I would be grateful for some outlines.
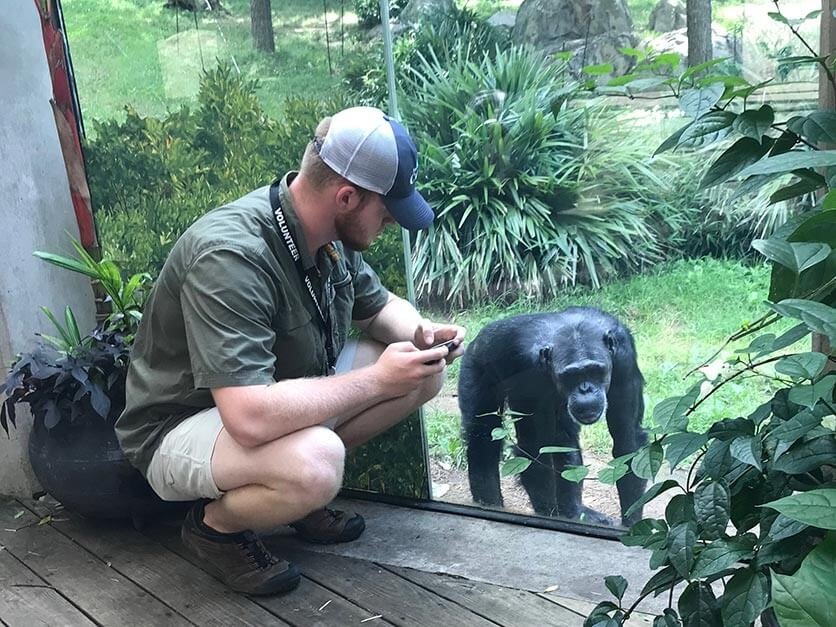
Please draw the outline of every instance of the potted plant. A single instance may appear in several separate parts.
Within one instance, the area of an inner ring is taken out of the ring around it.
[[[63,323],[48,309],[42,308],[55,327],[57,335],[41,334],[34,348],[19,355],[0,390],[7,396],[0,407],[0,425],[8,434],[9,424],[16,426],[16,405],[23,402],[29,405],[34,420],[29,441],[29,458],[35,474],[45,491],[61,502],[67,509],[89,517],[106,518],[132,517],[135,521],[160,510],[164,504],[153,492],[143,476],[124,457],[112,426],[125,406],[125,385],[130,350],[151,281],[149,274],[137,274],[124,282],[117,266],[110,260],[95,261],[78,242],[73,242],[78,258],[74,259],[36,251],[37,256],[55,265],[84,274],[95,280],[106,295],[105,302],[110,310],[90,333],[82,333],[70,308],[65,309]]]

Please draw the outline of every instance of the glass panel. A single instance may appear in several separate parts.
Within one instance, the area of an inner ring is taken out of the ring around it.
[[[390,0],[399,113],[421,150],[419,187],[438,214],[432,229],[411,235],[417,307],[434,321],[452,321],[467,328],[467,356],[450,365],[444,389],[424,410],[428,460],[417,415],[350,458],[345,477],[350,487],[479,507],[498,507],[498,485],[507,511],[616,525],[642,483],[630,474],[621,479],[623,504],[613,481],[632,468],[657,480],[669,477],[655,449],[635,461],[625,458],[645,436],[635,426],[653,427],[654,408],[664,399],[685,395],[703,377],[716,377],[732,349],[714,353],[740,325],[761,315],[770,275],[751,245],[815,203],[809,187],[790,198],[773,197],[783,181],[744,184],[724,167],[708,168],[722,151],[747,134],[778,136],[789,117],[813,110],[817,96],[816,68],[796,58],[818,48],[817,19],[802,20],[819,5],[811,0],[780,4],[800,37],[775,18],[773,2],[705,1],[702,58],[725,59],[679,82],[688,52],[684,13],[647,0],[411,0]],[[126,272],[157,272],[179,233],[204,212],[295,168],[318,120],[351,104],[368,104],[389,109],[378,0],[343,2],[212,0],[63,0],[85,127],[88,172],[104,254],[117,260]],[[702,404],[689,425],[703,432],[715,421],[753,410],[770,383],[735,380]],[[376,241],[365,257],[393,292],[407,296],[400,235],[392,229]],[[746,101],[772,107],[732,125],[726,113],[742,112],[742,98],[725,107],[731,89],[772,81]],[[717,127],[691,130],[653,154],[702,107],[717,107]],[[595,307],[605,312],[559,313],[571,306]],[[635,374],[630,331],[643,381]]]

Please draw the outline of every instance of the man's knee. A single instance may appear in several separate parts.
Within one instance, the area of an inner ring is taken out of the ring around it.
[[[446,368],[445,370],[431,377],[427,377],[419,388],[417,388],[415,392],[417,405],[422,405],[436,397],[440,392],[444,383],[446,375]]]
[[[341,439],[332,430],[322,427],[312,427],[306,430],[305,437],[299,438],[292,451],[285,451],[285,459],[276,459],[277,489],[294,491],[300,501],[309,502],[312,508],[318,507],[331,501],[341,488],[345,458],[345,447]],[[295,468],[287,468],[288,463],[293,464]]]

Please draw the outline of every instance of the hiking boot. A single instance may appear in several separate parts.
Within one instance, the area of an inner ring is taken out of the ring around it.
[[[297,522],[290,524],[301,538],[311,543],[324,544],[337,543],[353,541],[361,535],[365,528],[365,523],[363,517],[353,512],[334,510],[326,507],[316,510]]]
[[[197,560],[199,566],[221,581],[234,591],[252,595],[268,595],[293,590],[300,582],[300,573],[296,566],[271,554],[254,532],[222,533],[215,531],[203,523],[205,500],[190,509],[182,525],[181,538],[185,547]]]

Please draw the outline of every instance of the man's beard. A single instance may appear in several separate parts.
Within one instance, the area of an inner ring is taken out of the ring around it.
[[[376,234],[372,235],[363,232],[358,226],[356,219],[359,215],[361,207],[350,213],[337,216],[335,225],[338,238],[345,246],[353,250],[360,251],[364,251],[369,248]]]

